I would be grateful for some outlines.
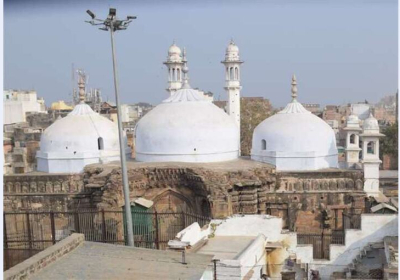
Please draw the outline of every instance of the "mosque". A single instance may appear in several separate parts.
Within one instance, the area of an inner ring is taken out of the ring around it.
[[[324,234],[330,235],[333,243],[315,246],[323,249],[332,245],[332,263],[339,258],[352,264],[353,245],[362,241],[369,245],[367,235],[378,237],[388,235],[387,226],[393,217],[380,212],[374,216],[370,215],[372,208],[383,205],[383,196],[379,191],[379,139],[385,135],[380,133],[378,123],[372,114],[362,122],[353,114],[348,117],[346,127],[346,165],[339,168],[335,134],[331,127],[321,119],[305,109],[298,100],[297,78],[293,75],[291,82],[291,99],[284,109],[261,122],[253,131],[251,157],[240,157],[240,123],[241,61],[238,47],[232,40],[226,49],[225,58],[222,62],[225,74],[225,90],[228,96],[227,111],[222,110],[207,99],[201,91],[191,88],[186,49],[181,50],[175,43],[169,48],[165,64],[168,70],[167,98],[140,119],[135,129],[135,144],[136,158],[127,161],[131,208],[136,206],[141,200],[152,211],[163,214],[190,213],[225,221],[250,214],[252,220],[260,219],[246,226],[239,224],[230,233],[234,234],[260,223],[269,223],[281,233],[322,236],[322,244]],[[85,102],[85,78],[81,76],[79,83],[80,103],[66,117],[59,119],[43,132],[37,154],[38,173],[4,177],[4,211],[36,210],[41,211],[120,210],[126,205],[122,191],[121,168],[119,161],[119,141],[117,125],[92,110]],[[340,246],[333,242],[333,232],[345,234],[345,217],[359,218],[361,230],[349,228]],[[311,256],[307,263],[313,263],[313,245],[306,246],[300,242],[298,257]],[[159,218],[172,230],[182,225],[179,219]],[[110,225],[123,224],[122,216],[106,220]],[[125,136],[123,140],[125,153],[129,159],[131,153]],[[270,223],[275,219],[269,216],[281,217],[281,227]],[[317,260],[324,266],[329,260]],[[394,214],[398,210],[390,206]],[[107,223],[103,212],[103,224]],[[273,241],[269,246],[278,246]],[[349,246],[352,253],[346,253]],[[321,266],[317,269],[331,269]]]
[[[362,123],[352,114],[347,121],[346,168],[339,168],[335,134],[329,125],[305,109],[298,100],[297,79],[293,76],[291,82],[291,100],[283,110],[261,122],[254,130],[250,158],[240,156],[240,121],[241,61],[238,47],[232,40],[226,49],[223,62],[225,81],[224,88],[228,96],[227,111],[222,110],[207,99],[201,91],[191,88],[186,49],[181,50],[175,43],[169,48],[165,64],[168,70],[167,98],[138,121],[135,133],[135,144],[136,158],[128,160],[127,164],[131,201],[142,198],[152,201],[156,211],[187,211],[216,218],[223,218],[235,214],[268,214],[282,217],[286,228],[300,232],[307,230],[311,223],[317,227],[321,224],[321,213],[334,213],[327,216],[334,228],[344,210],[359,214],[365,212],[367,201],[379,195],[379,138],[383,136],[379,131],[378,123],[372,115]],[[26,209],[56,210],[63,211],[77,208],[121,209],[124,205],[120,174],[118,133],[117,125],[92,110],[84,101],[85,79],[81,77],[79,84],[81,101],[69,115],[58,120],[46,129],[42,136],[37,157],[39,173],[25,176],[5,177],[5,210],[19,210],[22,204]],[[131,153],[125,137],[124,142],[127,159]],[[39,195],[35,193],[55,193],[57,196]],[[33,193],[22,197],[13,193]]]
[[[238,159],[240,155],[240,68],[242,63],[237,46],[232,40],[226,49],[225,60],[221,62],[225,68],[225,87],[228,97],[228,107],[227,114],[212,103],[206,100],[201,92],[191,88],[189,82],[186,50],[182,50],[174,43],[170,46],[165,64],[168,69],[168,89],[169,97],[147,114],[138,122],[135,135],[136,162],[187,162],[197,163],[224,162]],[[272,164],[277,171],[312,171],[338,168],[338,153],[334,131],[327,123],[307,110],[297,100],[297,80],[293,74],[292,81],[292,99],[283,110],[261,122],[254,131],[252,143],[251,160]],[[85,85],[82,77],[79,81],[81,101],[67,117],[57,121],[44,132],[40,144],[40,150],[37,154],[38,170],[51,173],[68,173],[81,172],[86,165],[93,163],[106,163],[119,159],[119,144],[116,124],[97,114],[84,101]],[[379,131],[378,123],[371,113],[361,129],[360,122],[356,116],[350,115],[347,121],[348,140],[346,147],[347,168],[361,167],[358,155],[362,149],[362,164],[367,182],[377,178],[379,167],[379,137],[383,136]],[[375,183],[366,183],[366,190],[373,193],[378,190]],[[125,149],[127,156],[130,152],[125,138]],[[363,147],[359,148],[359,136],[363,141]]]

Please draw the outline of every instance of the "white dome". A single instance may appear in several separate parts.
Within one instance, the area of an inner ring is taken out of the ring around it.
[[[170,47],[168,51],[168,56],[167,61],[172,62],[182,62],[182,58],[181,54],[182,52],[180,48],[174,43],[170,46]]]
[[[239,53],[239,49],[237,45],[236,45],[232,40],[226,49],[226,52],[235,53]]]
[[[210,102],[204,99],[197,91],[192,89],[185,83],[184,87],[176,92],[169,98],[146,114],[138,123],[136,127],[136,138],[135,142],[136,160],[148,162],[213,162],[231,160],[238,158],[239,150],[238,128],[233,119],[222,110]]]
[[[45,130],[41,137],[40,144],[40,149],[37,153],[38,165],[38,170],[53,173],[72,173],[81,172],[85,165],[92,163],[106,162],[115,160],[119,160],[119,141],[117,124],[96,113],[86,104],[80,104],[75,107],[73,111],[64,118],[59,119]],[[131,152],[127,146],[127,142],[125,137],[125,149],[127,154]]]
[[[351,114],[353,115],[349,115],[346,122],[346,127],[352,129],[352,128],[355,129],[360,129],[360,121],[358,117],[358,116]]]
[[[176,55],[181,55],[181,50],[174,42],[170,47],[168,51],[168,54],[171,55],[178,54]]]
[[[378,132],[379,134],[379,125],[377,119],[374,118],[371,112],[368,118],[364,120],[363,127],[364,133],[369,132]]]
[[[228,61],[239,61],[239,49],[237,45],[232,41],[231,41],[226,49],[225,59]]]
[[[275,165],[277,170],[316,170],[326,168],[337,168],[338,164],[338,153],[336,145],[335,133],[327,123],[304,108],[301,104],[297,102],[294,94],[293,101],[287,105],[285,109],[265,120],[256,127],[253,134],[251,157],[254,160],[269,163]]]

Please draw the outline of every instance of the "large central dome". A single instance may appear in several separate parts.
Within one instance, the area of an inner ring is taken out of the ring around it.
[[[292,84],[293,100],[282,111],[266,119],[255,128],[253,136],[251,156],[253,160],[265,162],[275,165],[278,170],[315,170],[327,168],[337,168],[338,164],[338,154],[335,135],[331,127],[325,121],[306,110],[296,99],[297,95],[296,80],[294,76]]]
[[[183,87],[144,116],[138,123],[136,127],[136,138],[135,142],[136,160],[147,162],[214,162],[232,160],[238,158],[239,150],[238,127],[232,118],[219,108],[212,103],[206,100],[197,90],[191,89],[188,83],[186,75],[188,70],[186,66],[181,70],[185,73],[185,78]]]

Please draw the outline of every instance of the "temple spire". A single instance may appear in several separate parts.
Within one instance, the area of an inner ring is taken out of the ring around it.
[[[296,77],[293,73],[291,87],[292,96],[291,94],[292,98],[292,102],[297,102],[297,82]]]

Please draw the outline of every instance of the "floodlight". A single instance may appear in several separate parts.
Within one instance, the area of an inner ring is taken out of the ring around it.
[[[109,12],[109,16],[113,17],[116,16],[116,9],[114,8],[110,8]]]
[[[94,18],[96,17],[94,13],[89,10],[85,11],[90,15],[92,19],[96,19]]]

